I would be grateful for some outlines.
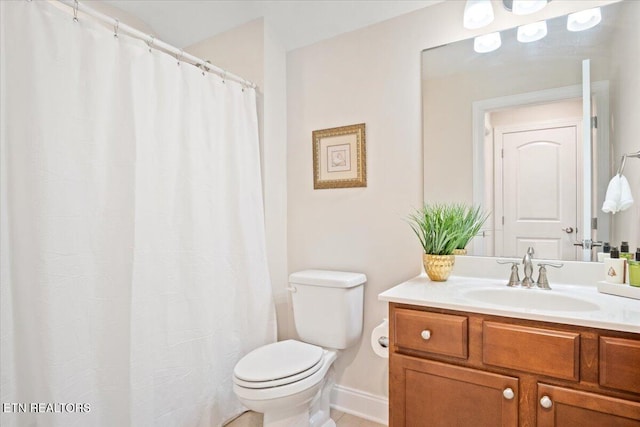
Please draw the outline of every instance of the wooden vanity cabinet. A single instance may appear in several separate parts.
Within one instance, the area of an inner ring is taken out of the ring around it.
[[[611,331],[424,307],[390,303],[390,427],[482,426],[571,427],[640,426],[640,334]]]

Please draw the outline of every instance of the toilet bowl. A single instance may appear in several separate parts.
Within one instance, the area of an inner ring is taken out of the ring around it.
[[[366,281],[365,274],[320,270],[307,270],[289,275],[289,280],[295,326],[301,340],[287,340],[262,346],[245,355],[235,366],[233,378],[233,390],[243,405],[252,410],[264,414],[263,427],[336,427],[335,422],[330,417],[330,394],[335,382],[332,366],[338,355],[338,351],[349,347],[356,343],[362,333],[363,301],[363,285]]]
[[[252,410],[264,414],[263,426],[274,427],[334,427],[335,423],[329,418],[329,397],[333,382],[333,376],[328,373],[337,356],[337,352],[323,349],[317,346],[294,340],[288,340],[261,347],[250,353],[237,364],[234,373],[234,392],[243,405]]]

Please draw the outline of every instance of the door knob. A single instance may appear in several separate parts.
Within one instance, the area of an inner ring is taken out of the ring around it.
[[[503,390],[503,396],[508,400],[512,400],[515,396],[515,395],[514,391],[510,388],[507,388]]]
[[[552,407],[553,405],[551,398],[545,395],[540,400],[540,404],[543,408],[548,409]]]
[[[562,231],[564,231],[568,234],[572,234],[574,232],[574,228],[572,227],[565,227],[567,228],[562,228]]]

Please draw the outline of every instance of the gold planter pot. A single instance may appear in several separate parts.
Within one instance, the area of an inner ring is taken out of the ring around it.
[[[423,262],[425,270],[429,278],[433,281],[446,281],[448,278],[453,268],[455,261],[455,255],[441,255],[423,254]]]
[[[466,247],[462,249],[454,249],[453,254],[454,255],[466,255],[467,253]]]

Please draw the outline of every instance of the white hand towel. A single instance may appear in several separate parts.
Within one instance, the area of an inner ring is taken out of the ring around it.
[[[618,211],[620,212],[625,210],[634,204],[634,200],[632,196],[630,187],[628,181],[624,175],[620,175],[620,197],[618,205]]]
[[[602,211],[606,213],[611,213],[615,214],[619,209],[620,200],[621,196],[621,191],[620,176],[616,174],[611,180],[606,191],[605,200],[602,207]]]

